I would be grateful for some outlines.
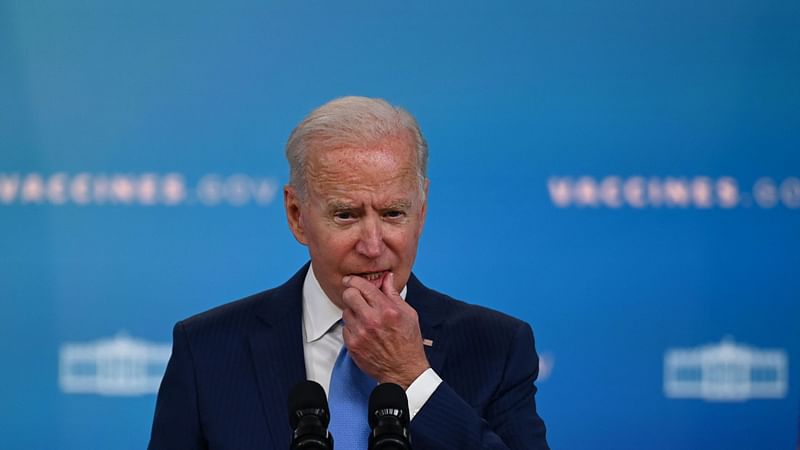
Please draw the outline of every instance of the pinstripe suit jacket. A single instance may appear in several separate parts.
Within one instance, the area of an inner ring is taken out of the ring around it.
[[[177,323],[173,332],[173,351],[158,394],[149,450],[239,449],[287,449],[291,433],[287,411],[288,392],[295,383],[305,378],[302,338],[302,287],[307,265],[287,282],[279,287],[219,307]],[[412,274],[408,283],[407,302],[417,310],[423,337],[434,342],[425,349],[431,365],[444,381],[411,422],[411,437],[415,449],[547,449],[544,424],[537,414],[534,399],[538,362],[531,329],[526,323],[486,308],[466,304],[424,287]]]

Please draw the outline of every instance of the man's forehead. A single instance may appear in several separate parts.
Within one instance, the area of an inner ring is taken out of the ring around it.
[[[309,164],[320,169],[329,169],[356,167],[367,165],[369,166],[385,164],[394,164],[403,166],[416,164],[414,150],[404,143],[393,141],[371,145],[359,146],[347,146],[328,149],[311,150],[309,160]]]
[[[327,209],[362,207],[367,204],[380,208],[403,207],[414,203],[419,190],[419,176],[416,164],[416,154],[406,141],[390,139],[365,147],[340,147],[327,149],[317,148],[312,152],[306,172],[307,185],[320,203]]]

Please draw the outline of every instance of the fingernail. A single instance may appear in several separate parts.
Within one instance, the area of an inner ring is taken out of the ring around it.
[[[345,276],[342,280],[344,285],[348,284],[351,278],[351,276]]]

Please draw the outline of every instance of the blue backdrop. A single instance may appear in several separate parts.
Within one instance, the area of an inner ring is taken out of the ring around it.
[[[789,449],[797,445],[800,399],[796,366],[800,357],[800,8],[797,0],[715,0],[659,2],[552,0],[494,2],[252,1],[207,2],[0,0],[0,415],[5,449],[140,449],[147,444],[157,385],[169,353],[172,324],[188,315],[273,286],[288,278],[308,257],[287,231],[279,191],[288,178],[282,147],[292,127],[313,108],[339,95],[378,96],[405,107],[418,117],[431,147],[429,215],[415,270],[428,286],[520,317],[533,324],[543,362],[538,400],[552,447],[563,449]]]

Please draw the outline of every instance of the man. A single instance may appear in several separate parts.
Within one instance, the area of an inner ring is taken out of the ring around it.
[[[290,388],[307,377],[323,385],[331,402],[332,423],[349,414],[333,405],[341,387],[333,385],[348,357],[356,372],[374,383],[394,382],[407,390],[411,415],[410,432],[415,449],[547,449],[544,424],[536,412],[534,397],[538,362],[529,325],[494,311],[460,302],[423,286],[411,272],[426,215],[427,179],[427,146],[415,120],[406,112],[378,99],[347,97],[332,101],[312,112],[291,134],[286,148],[291,174],[283,195],[289,227],[295,238],[308,248],[312,260],[284,285],[187,319],[175,325],[173,351],[158,397],[149,449],[287,449],[291,434],[285,407]],[[334,431],[336,449],[359,447]],[[366,427],[365,415],[354,425],[342,425],[342,433],[364,434],[350,427]]]

